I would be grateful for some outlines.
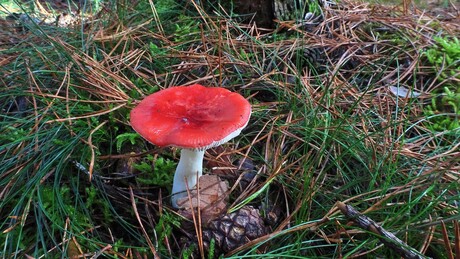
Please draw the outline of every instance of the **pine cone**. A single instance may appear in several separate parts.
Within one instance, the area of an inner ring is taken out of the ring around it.
[[[262,236],[266,234],[268,230],[264,223],[264,221],[258,210],[250,206],[243,206],[239,211],[224,215],[210,222],[207,228],[203,230],[203,242],[206,249],[207,250],[212,239],[215,239],[215,249],[223,253],[231,251],[245,244],[250,241]]]

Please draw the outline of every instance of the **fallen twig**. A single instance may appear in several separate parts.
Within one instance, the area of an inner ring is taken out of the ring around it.
[[[384,245],[393,250],[401,256],[405,258],[416,259],[428,258],[421,255],[414,249],[410,247],[404,242],[398,238],[392,233],[387,231],[371,219],[368,217],[362,214],[353,207],[342,202],[337,202],[337,206],[343,214],[357,224],[359,227],[372,232],[380,236],[379,238]]]

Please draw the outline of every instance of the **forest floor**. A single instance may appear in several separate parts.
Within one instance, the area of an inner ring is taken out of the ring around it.
[[[363,258],[454,258],[460,254],[460,152],[460,55],[458,2],[417,2],[417,9],[410,4],[382,5],[344,1],[340,5],[325,7],[310,20],[276,21],[275,29],[262,28],[243,22],[246,18],[217,7],[210,8],[189,4],[186,9],[178,0],[146,1],[114,1],[106,6],[99,1],[85,7],[68,1],[25,1],[22,9],[10,1],[0,1],[0,232],[0,258],[94,258],[101,256],[113,258],[215,258],[223,254],[228,258]],[[222,196],[210,194],[219,201],[202,210],[171,207],[171,186],[180,151],[177,147],[158,147],[143,139],[130,125],[130,112],[145,97],[163,89],[193,84],[222,87],[246,97],[252,108],[250,121],[241,134],[221,147],[207,150],[204,160],[204,171],[230,187]]]

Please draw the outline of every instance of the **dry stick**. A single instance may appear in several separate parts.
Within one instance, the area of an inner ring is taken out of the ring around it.
[[[454,247],[456,256],[460,257],[460,228],[459,223],[458,221],[454,221],[455,240],[455,245]]]
[[[448,259],[454,259],[454,255],[453,254],[452,249],[449,238],[447,231],[446,225],[445,224],[443,220],[441,220],[440,223],[441,223],[441,227],[443,238],[444,244],[445,246]]]
[[[142,223],[142,221],[139,215],[134,197],[134,195],[133,191],[131,187],[129,187],[131,202],[134,213],[144,236],[153,255],[155,259],[159,259],[160,258],[152,242]]]
[[[364,229],[372,232],[383,237],[379,238],[383,244],[393,250],[401,256],[405,258],[414,259],[420,259],[427,258],[422,256],[412,248],[398,238],[392,233],[387,231],[371,219],[357,211],[355,208],[342,202],[337,202],[337,206],[343,214],[354,222],[360,227]]]

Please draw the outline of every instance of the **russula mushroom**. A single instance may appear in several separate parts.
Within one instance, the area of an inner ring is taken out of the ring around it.
[[[248,123],[251,112],[251,107],[249,103],[243,96],[220,87],[206,87],[196,84],[189,86],[178,86],[165,89],[148,96],[137,105],[130,113],[130,121],[132,128],[148,141],[158,146],[171,146],[182,148],[180,159],[174,176],[172,192],[172,206],[177,208],[177,199],[188,196],[186,190],[195,187],[197,180],[202,174],[202,164],[205,150],[222,144],[237,136]]]

